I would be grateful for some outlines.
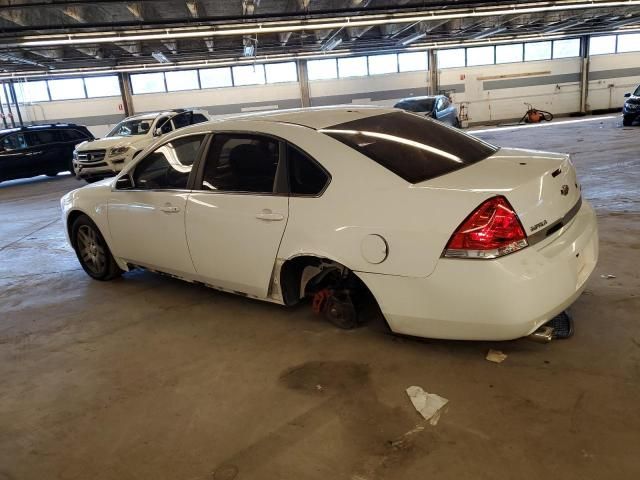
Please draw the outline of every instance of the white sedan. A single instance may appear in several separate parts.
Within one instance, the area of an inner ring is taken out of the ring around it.
[[[286,111],[204,123],[174,132],[147,149],[117,177],[70,192],[61,201],[68,237],[84,270],[96,280],[108,280],[134,268],[144,268],[244,296],[291,306],[308,297],[314,309],[342,328],[351,328],[358,323],[359,297],[373,295],[393,332],[431,338],[482,340],[505,340],[528,336],[571,305],[581,293],[598,259],[598,234],[595,213],[582,196],[569,155],[498,148],[459,131],[411,113],[379,108],[323,108]]]

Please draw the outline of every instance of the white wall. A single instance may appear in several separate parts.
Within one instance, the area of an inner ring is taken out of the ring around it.
[[[309,89],[312,106],[317,106],[341,104],[366,104],[371,103],[386,106],[393,106],[400,99],[410,96],[426,95],[429,84],[428,71],[408,72],[362,77],[309,81]]]
[[[453,93],[452,98],[456,103],[469,102],[468,114],[470,123],[487,122],[500,120],[521,118],[527,109],[523,102],[530,103],[536,108],[558,114],[563,114],[580,111],[580,58],[558,60],[538,61],[448,69],[440,71],[439,85],[464,84],[463,91]]]
[[[624,94],[633,91],[640,83],[640,52],[611,55],[600,55],[592,56],[590,62],[590,73],[588,103],[589,109],[593,110],[597,109],[620,108],[624,102]]]
[[[108,132],[114,125],[124,118],[120,96],[100,98],[44,102],[20,105],[22,117],[25,122],[41,123],[54,122],[63,122],[76,123],[88,126],[89,130],[96,136],[101,136]],[[13,106],[13,115],[17,123],[17,115]]]
[[[195,107],[205,109],[214,117],[236,113],[264,110],[270,110],[288,108],[296,108],[301,106],[299,82],[290,82],[290,83],[210,89],[184,91],[158,94],[132,95],[134,110],[138,113],[177,108]]]

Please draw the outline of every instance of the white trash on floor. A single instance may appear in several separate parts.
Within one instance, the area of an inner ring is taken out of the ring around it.
[[[406,391],[415,409],[432,425],[436,425],[438,422],[443,408],[448,402],[448,400],[436,394],[425,392],[420,386],[411,386],[406,389]]]
[[[502,363],[507,357],[508,356],[501,351],[490,349],[485,357],[488,361],[496,363]]]

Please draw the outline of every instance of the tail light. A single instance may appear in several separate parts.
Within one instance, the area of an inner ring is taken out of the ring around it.
[[[467,258],[490,259],[497,258],[512,253],[528,246],[525,231],[517,215],[505,197],[497,196],[487,200],[468,216],[456,230],[450,239],[445,249],[443,256],[453,258]]]

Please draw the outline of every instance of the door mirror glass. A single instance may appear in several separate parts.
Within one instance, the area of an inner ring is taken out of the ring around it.
[[[629,98],[631,95],[631,93],[625,93],[624,96],[625,98]]]
[[[133,181],[129,175],[122,175],[124,176],[118,178],[115,185],[117,190],[126,190],[133,189],[134,187]]]

